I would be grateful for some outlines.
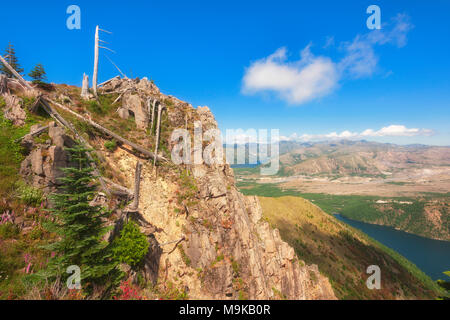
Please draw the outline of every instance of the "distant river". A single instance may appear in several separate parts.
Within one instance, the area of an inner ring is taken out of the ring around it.
[[[435,280],[439,279],[450,280],[450,278],[443,274],[444,271],[450,271],[450,241],[446,241],[434,240],[422,237],[397,230],[391,227],[375,225],[349,219],[338,214],[333,215],[339,220],[344,222],[349,225],[360,230],[386,246],[396,251],[412,262],[431,278]]]

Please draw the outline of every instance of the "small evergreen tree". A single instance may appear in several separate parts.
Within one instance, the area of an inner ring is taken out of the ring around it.
[[[60,179],[62,186],[58,193],[52,194],[50,198],[54,208],[50,209],[53,219],[43,225],[49,231],[55,233],[58,237],[57,241],[44,247],[54,253],[46,269],[41,274],[44,278],[52,280],[59,279],[65,281],[69,275],[65,272],[69,266],[75,265],[81,268],[81,285],[90,292],[93,285],[108,284],[113,287],[119,283],[120,273],[116,267],[118,262],[114,262],[111,248],[106,241],[101,240],[109,228],[104,226],[104,220],[110,213],[99,206],[91,206],[89,203],[94,196],[96,187],[93,183],[92,169],[88,163],[86,155],[87,150],[80,145],[65,149],[70,153],[72,162],[77,166],[62,169],[66,176]]]
[[[113,243],[113,247],[114,257],[118,262],[125,263],[134,268],[139,266],[148,252],[149,246],[147,238],[139,229],[138,225],[134,222],[130,220],[123,228],[120,233],[120,237],[116,238]]]
[[[29,75],[33,80],[32,82],[36,84],[40,84],[47,80],[46,75],[46,73],[43,66],[39,62],[34,68],[29,74]]]
[[[18,73],[22,75],[24,71],[21,67],[18,61],[14,47],[10,42],[8,46],[5,51],[4,55],[5,59],[12,68]],[[10,78],[14,76],[12,72],[2,63],[0,63],[0,72]]]

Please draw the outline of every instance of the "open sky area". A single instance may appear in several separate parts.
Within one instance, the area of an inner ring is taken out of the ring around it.
[[[450,1],[401,1],[261,1],[74,1],[4,1],[0,13],[3,28],[0,37],[0,52],[11,42],[15,47],[20,62],[27,74],[36,63],[44,64],[49,82],[81,85],[83,72],[92,75],[94,34],[96,24],[114,34],[101,33],[101,37],[115,53],[102,49],[100,56],[100,82],[119,74],[107,56],[129,77],[146,77],[153,79],[162,92],[173,95],[196,106],[210,106],[221,129],[279,129],[285,139],[318,140],[348,138],[407,144],[418,143],[450,146]],[[71,14],[66,12],[69,5],[77,5],[81,12],[81,29],[68,30],[66,23]],[[365,12],[370,5],[378,5],[381,13],[381,29],[369,29],[366,22],[372,14]]]

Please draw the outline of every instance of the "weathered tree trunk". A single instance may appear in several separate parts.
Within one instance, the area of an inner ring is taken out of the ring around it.
[[[96,26],[95,39],[94,65],[92,84],[93,90],[94,95],[97,96],[97,91],[98,71],[98,65],[99,45],[99,28],[100,27]]]
[[[48,125],[37,129],[36,131],[32,132],[31,132],[20,138],[15,140],[16,144],[17,143],[21,141],[26,137],[29,136],[33,137],[38,135],[43,132],[49,129],[49,127]]]
[[[7,81],[7,77],[4,75],[0,75],[0,95],[8,92]]]
[[[120,76],[118,75],[100,84],[98,84],[98,87],[101,87],[116,79],[120,79]]]
[[[136,165],[135,174],[135,178],[134,195],[134,199],[132,207],[133,209],[137,210],[139,206],[140,190],[140,184],[142,167],[142,163],[138,161]]]
[[[114,193],[116,195],[123,196],[127,196],[130,200],[132,196],[133,198],[133,191],[132,191],[129,189],[115,183],[111,180],[107,178],[103,177],[102,178],[103,180],[118,190],[113,190],[112,193]]]
[[[156,158],[158,154],[158,150],[160,141],[161,120],[162,110],[166,108],[164,106],[160,104],[158,107],[157,127],[156,134],[156,141],[154,154],[155,154],[154,166],[156,166]]]
[[[151,111],[151,135],[153,135],[155,119],[155,109],[158,102],[155,98],[152,102]]]
[[[83,74],[83,78],[82,87],[81,97],[84,99],[88,99],[89,97],[89,76],[85,74]]]

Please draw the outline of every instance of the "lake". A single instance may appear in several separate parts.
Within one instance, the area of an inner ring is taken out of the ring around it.
[[[337,219],[359,230],[388,247],[396,251],[412,262],[431,278],[434,280],[440,279],[445,280],[450,280],[450,278],[442,273],[445,271],[450,271],[450,241],[444,241],[429,239],[397,230],[391,227],[375,225],[349,219],[338,214],[333,214]]]

